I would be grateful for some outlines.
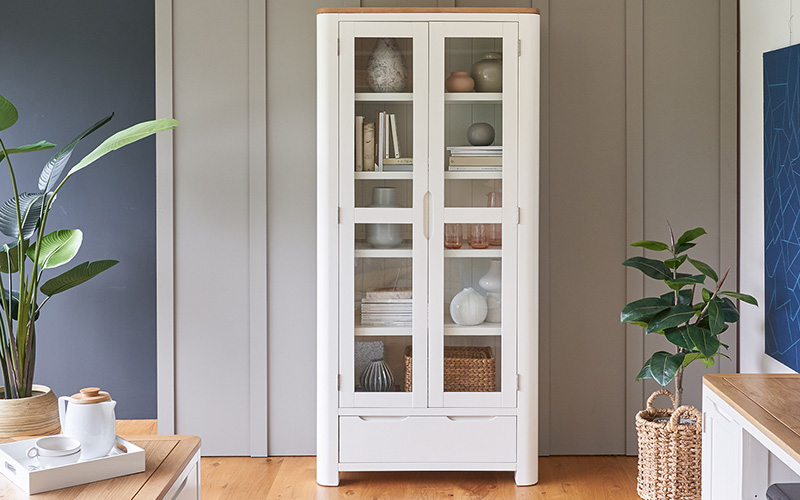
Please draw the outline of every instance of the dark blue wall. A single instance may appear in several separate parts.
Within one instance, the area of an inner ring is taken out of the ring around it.
[[[37,324],[38,343],[35,382],[50,386],[57,395],[70,395],[83,387],[96,385],[108,390],[117,402],[117,418],[156,418],[155,211],[155,140],[150,138],[112,153],[72,177],[60,192],[46,229],[79,228],[84,232],[83,247],[70,265],[48,272],[51,277],[85,260],[118,259],[120,264],[91,281],[53,298],[45,307]],[[13,102],[21,113],[18,124],[0,134],[7,146],[16,146],[46,139],[61,146],[99,119],[113,111],[117,115],[110,123],[80,143],[70,163],[70,167],[109,135],[135,123],[155,118],[154,59],[154,1],[123,0],[35,0],[15,1],[0,1],[0,93]],[[39,172],[54,150],[12,157],[21,192],[35,190]],[[0,167],[0,203],[12,196],[6,162]]]

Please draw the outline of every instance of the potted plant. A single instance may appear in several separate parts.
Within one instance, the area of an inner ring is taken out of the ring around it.
[[[111,151],[177,125],[177,121],[170,119],[143,122],[112,135],[76,164],[60,179],[75,148],[80,141],[110,121],[113,114],[94,124],[61,149],[46,162],[39,177],[37,190],[22,192],[18,186],[12,160],[20,155],[54,148],[55,144],[45,141],[19,146],[6,145],[0,133],[0,167],[4,160],[8,168],[14,196],[0,206],[0,232],[10,240],[0,247],[0,369],[3,386],[0,390],[0,436],[55,434],[60,431],[56,396],[46,387],[33,384],[36,350],[36,322],[43,308],[53,296],[81,284],[118,263],[113,260],[85,262],[52,277],[45,275],[72,261],[81,246],[82,232],[78,229],[46,230],[48,216],[63,185],[75,174]],[[8,99],[0,95],[0,132],[13,126],[18,121],[18,110]]]
[[[737,307],[732,298],[757,306],[756,299],[749,295],[722,289],[729,271],[720,278],[711,266],[688,256],[687,252],[696,245],[695,240],[707,232],[700,227],[686,231],[676,241],[670,225],[669,230],[669,244],[651,240],[637,241],[630,245],[658,252],[667,252],[666,259],[660,260],[638,256],[624,261],[622,265],[639,269],[648,277],[665,283],[670,291],[658,296],[641,298],[626,305],[620,315],[621,321],[642,326],[646,335],[661,335],[674,346],[674,351],[656,351],[644,364],[635,380],[651,378],[662,386],[675,382],[674,395],[665,390],[656,392],[648,399],[647,408],[636,415],[636,422],[639,444],[639,474],[637,490],[643,499],[700,498],[701,417],[696,408],[682,405],[684,369],[690,364],[699,361],[707,367],[713,366],[718,356],[727,356],[719,350],[729,347],[719,340],[719,335],[740,318]],[[659,409],[652,406],[654,398],[664,393],[673,400],[673,409]],[[708,288],[704,286],[708,278],[715,284]],[[687,262],[688,273],[680,271]]]

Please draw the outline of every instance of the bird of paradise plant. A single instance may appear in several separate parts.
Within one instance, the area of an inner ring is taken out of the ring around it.
[[[36,353],[36,335],[35,322],[45,304],[55,295],[79,285],[117,264],[117,260],[104,260],[82,263],[61,274],[42,282],[45,271],[67,264],[75,257],[81,245],[83,234],[79,229],[64,229],[45,233],[48,216],[59,191],[72,176],[108,153],[161,131],[175,128],[177,120],[165,119],[143,122],[121,131],[108,138],[71,168],[59,183],[61,176],[75,148],[80,141],[110,121],[113,113],[84,131],[47,161],[39,177],[37,191],[20,193],[12,163],[12,156],[55,148],[55,144],[46,141],[15,147],[7,147],[0,135],[0,164],[6,161],[14,196],[0,206],[0,232],[12,240],[0,246],[0,304],[2,311],[0,322],[0,365],[5,399],[31,397]],[[6,98],[0,94],[0,133],[18,122],[18,109]]]

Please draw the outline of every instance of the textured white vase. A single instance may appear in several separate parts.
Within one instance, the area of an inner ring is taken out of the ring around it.
[[[456,324],[464,326],[471,326],[481,324],[486,318],[488,309],[486,299],[472,288],[470,287],[464,289],[455,296],[450,304],[450,313],[451,317]]]
[[[486,321],[496,323],[501,321],[501,260],[492,260],[490,264],[490,268],[488,272],[479,279],[479,284],[483,289],[487,291],[487,305],[488,309],[487,314]]]
[[[376,46],[367,63],[367,70],[368,82],[373,92],[402,92],[406,87],[408,79],[408,72],[404,57],[394,40],[390,38],[382,38],[377,41]]]

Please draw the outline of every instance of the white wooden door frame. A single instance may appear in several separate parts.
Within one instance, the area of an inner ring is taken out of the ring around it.
[[[251,456],[267,456],[267,191],[266,96],[266,0],[248,0],[249,136],[249,286],[249,355],[250,359],[249,402],[250,422],[249,437]],[[157,356],[157,405],[159,434],[175,434],[175,354],[174,195],[174,131],[156,136],[156,230]],[[173,0],[155,0],[156,117],[173,117]]]

